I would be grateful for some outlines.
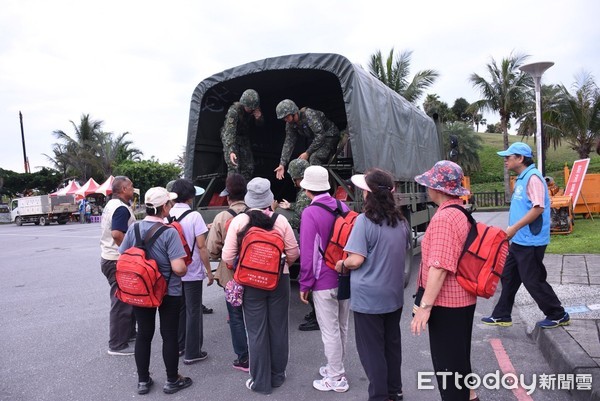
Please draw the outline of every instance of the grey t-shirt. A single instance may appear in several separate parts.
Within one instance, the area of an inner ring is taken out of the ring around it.
[[[351,271],[351,293],[350,306],[353,311],[361,313],[372,314],[390,313],[403,306],[404,288],[404,265],[408,244],[408,227],[405,221],[401,221],[396,227],[389,226],[384,222],[382,226],[376,225],[363,214],[359,214],[344,251],[363,255],[365,259],[362,265],[357,269]]]
[[[173,296],[181,296],[182,292],[181,277],[172,272],[170,261],[187,256],[185,252],[177,231],[173,228],[168,228],[158,237],[148,252],[147,257],[155,260],[159,266],[159,270],[163,276],[168,282],[168,290],[167,294]],[[133,224],[129,227],[123,241],[119,247],[119,252],[123,253],[129,248],[135,245],[136,239],[134,229],[136,224],[140,224],[140,232],[143,239],[147,232],[156,223],[151,221],[144,221]]]

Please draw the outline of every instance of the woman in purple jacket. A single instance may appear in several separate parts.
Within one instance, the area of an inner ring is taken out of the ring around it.
[[[299,183],[311,200],[311,204],[302,211],[300,230],[300,253],[301,257],[300,280],[300,300],[308,305],[308,294],[312,292],[317,319],[320,328],[327,363],[318,370],[323,379],[313,381],[313,388],[322,391],[346,392],[349,388],[343,363],[347,335],[349,312],[349,300],[338,300],[338,273],[326,265],[321,252],[326,249],[335,219],[334,211],[340,205],[345,212],[349,210],[345,204],[336,201],[328,192],[330,188],[328,173],[326,169],[320,166],[310,166],[305,170],[303,180]]]

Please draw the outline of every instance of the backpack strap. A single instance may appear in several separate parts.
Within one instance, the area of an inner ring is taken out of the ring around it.
[[[279,214],[274,212],[271,217],[272,228],[273,228],[277,219],[279,215]]]
[[[467,218],[471,226],[461,254],[462,256],[467,251],[470,246],[474,241],[478,234],[477,229],[477,223],[473,217],[471,213],[461,206],[456,204],[452,204],[445,207],[452,208],[460,210]]]
[[[231,214],[232,217],[238,216],[236,215],[239,214],[232,209],[230,208],[226,210],[229,214]]]
[[[163,232],[168,228],[166,225],[156,222],[150,229],[146,234],[144,240],[144,249],[149,250],[154,243],[162,233]]]
[[[319,202],[314,202],[309,205],[310,206],[317,206],[335,215],[339,213],[342,209],[341,210],[341,205],[339,201],[340,200],[337,200],[338,204],[336,208],[337,209],[332,209],[324,204],[323,204]]]

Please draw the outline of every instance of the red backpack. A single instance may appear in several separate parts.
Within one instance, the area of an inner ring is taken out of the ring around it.
[[[146,234],[146,239],[142,239],[140,232],[139,223],[136,223],[134,229],[137,242],[118,257],[115,276],[118,288],[115,294],[118,299],[128,304],[141,307],[159,307],[167,291],[168,283],[160,272],[156,261],[152,259],[147,259],[147,252],[156,240],[168,227],[160,223],[156,223]]]
[[[331,232],[328,243],[324,251],[319,249],[324,259],[327,266],[334,269],[337,261],[344,259],[347,255],[347,253],[343,251],[348,241],[349,237],[354,225],[355,221],[359,214],[356,212],[351,210],[347,212],[343,210],[341,202],[336,199],[337,205],[336,210],[333,210],[324,204],[317,202],[311,204],[322,208],[335,215],[335,220]]]
[[[459,260],[456,276],[458,282],[465,290],[474,295],[485,298],[489,298],[494,295],[499,281],[501,277],[508,252],[508,240],[505,231],[495,226],[488,226],[483,223],[475,221],[471,214],[459,205],[448,205],[452,207],[461,210],[470,222],[471,226],[469,233]]]
[[[192,212],[192,210],[188,210],[183,213],[177,218],[173,216],[169,216],[168,219],[169,223],[166,225],[176,229],[177,231],[186,255],[184,258],[185,265],[188,266],[192,263],[192,258],[195,246],[195,238],[191,249],[185,237],[183,228],[180,223],[183,218]]]
[[[276,229],[267,230],[257,227],[249,228],[242,241],[239,256],[239,260],[235,269],[234,280],[239,284],[265,290],[273,290],[277,287],[285,261],[285,243],[281,234]],[[274,224],[278,216],[277,212],[272,214],[271,221]]]

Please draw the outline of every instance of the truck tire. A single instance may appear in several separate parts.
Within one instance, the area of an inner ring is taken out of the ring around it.
[[[59,225],[65,225],[67,223],[67,219],[60,219],[57,221]]]
[[[20,216],[16,216],[18,217],[15,217],[15,224],[18,226],[22,226],[23,222],[22,223],[22,218]]]
[[[39,219],[39,224],[44,226],[49,225],[49,222],[47,218],[48,217],[42,216]]]

